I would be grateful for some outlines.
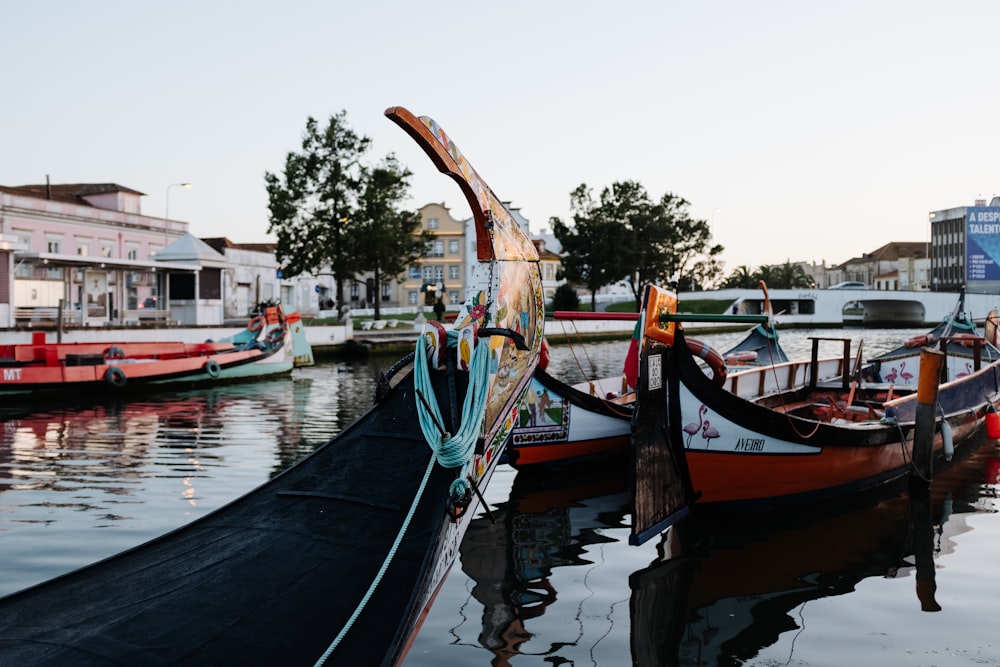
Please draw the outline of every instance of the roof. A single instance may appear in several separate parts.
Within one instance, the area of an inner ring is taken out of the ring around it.
[[[141,196],[146,194],[115,183],[78,183],[76,184],[38,184],[14,186],[0,186],[0,191],[18,195],[71,203],[88,206],[92,205],[84,197],[97,194],[105,194],[118,192]]]
[[[277,244],[273,242],[255,243],[237,243],[233,242],[226,237],[202,237],[201,240],[208,245],[221,254],[225,254],[225,249],[229,249],[253,251],[269,253],[274,253],[277,248]]]
[[[225,257],[208,244],[189,233],[182,236],[162,250],[157,253],[156,261],[181,262],[199,262],[204,264],[227,265]]]
[[[884,261],[897,261],[902,258],[913,258],[918,259],[927,257],[928,243],[924,241],[912,242],[897,242],[888,243],[862,256],[850,259],[835,267],[840,268],[853,265]]]

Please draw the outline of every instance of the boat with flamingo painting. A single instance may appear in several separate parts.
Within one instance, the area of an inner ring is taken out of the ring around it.
[[[738,387],[726,386],[724,379],[708,377],[697,360],[682,325],[684,314],[678,313],[675,293],[650,285],[644,297],[638,385],[632,445],[636,466],[636,541],[640,542],[658,532],[657,480],[682,469],[698,504],[742,512],[760,511],[832,498],[875,487],[903,476],[911,470],[917,417],[917,387],[867,381],[860,377],[861,359],[845,339],[842,373],[823,372],[816,348],[826,339],[813,338],[812,361],[804,366],[805,374],[771,381],[772,369],[762,370],[759,376],[740,374]],[[987,341],[977,337],[969,349],[980,355],[973,359],[974,373],[947,380],[937,388],[936,421],[931,441],[934,461],[949,458],[958,447],[983,430],[987,417],[1000,403],[1000,364]]]
[[[0,599],[0,665],[233,665],[400,665],[457,553],[509,437],[520,396],[539,358],[545,310],[536,249],[507,210],[434,121],[394,106],[385,113],[414,139],[440,170],[458,183],[473,213],[477,241],[475,287],[449,331],[434,323],[419,336],[414,352],[380,383],[377,403],[337,436],[270,481],[220,509],[151,542],[85,568]]]
[[[638,340],[634,337],[625,356],[623,375],[569,385],[546,372],[544,355],[521,402],[520,419],[507,450],[507,460],[514,468],[523,469],[537,466],[572,465],[590,460],[626,455],[630,448],[632,415],[634,407]],[[704,343],[692,338],[687,342],[704,362],[705,371],[724,378],[728,387],[740,387],[742,373],[761,368],[781,368],[780,373],[786,373],[791,364],[781,346],[770,308],[765,284],[760,284],[764,292],[766,320],[755,324],[740,341],[720,355]],[[638,319],[638,314],[583,314],[556,311],[556,317],[563,319]],[[713,430],[710,425],[702,435],[712,437]],[[841,365],[834,365],[835,372],[840,372]]]
[[[963,287],[952,311],[941,323],[925,334],[913,337],[897,347],[869,359],[862,373],[866,381],[887,383],[899,386],[917,386],[919,374],[919,355],[921,347],[938,345],[947,355],[946,380],[968,376],[978,370],[977,364],[990,363],[1000,359],[1000,350],[998,346],[998,317],[996,308],[985,317],[982,336],[978,326],[965,310],[965,291]]]

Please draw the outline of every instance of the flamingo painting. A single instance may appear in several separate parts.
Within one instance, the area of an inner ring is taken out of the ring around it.
[[[683,431],[687,434],[686,447],[690,447],[693,436],[701,431],[703,424],[703,416],[707,411],[707,407],[703,404],[699,407],[698,417],[699,421],[697,423],[691,422],[683,427]]]
[[[900,370],[899,376],[901,380],[908,384],[910,380],[914,377],[912,373],[905,371],[906,362],[904,361],[900,363],[899,372]]]
[[[711,439],[719,438],[720,434],[716,428],[710,426],[710,422],[706,419],[703,423],[702,436],[705,441],[706,450],[709,447]]]
[[[891,371],[885,375],[884,380],[886,382],[891,383],[895,382],[898,376],[898,368],[893,367]]]

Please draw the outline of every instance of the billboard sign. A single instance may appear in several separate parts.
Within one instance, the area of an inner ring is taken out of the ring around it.
[[[966,282],[979,281],[1000,281],[1000,207],[982,207],[968,207],[966,211]]]

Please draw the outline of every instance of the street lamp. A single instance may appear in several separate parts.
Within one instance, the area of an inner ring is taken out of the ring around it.
[[[165,219],[169,219],[169,200],[170,192],[171,188],[176,187],[181,187],[185,189],[190,189],[193,184],[186,182],[182,183],[178,183],[172,184],[167,186],[166,192],[165,215]]]

